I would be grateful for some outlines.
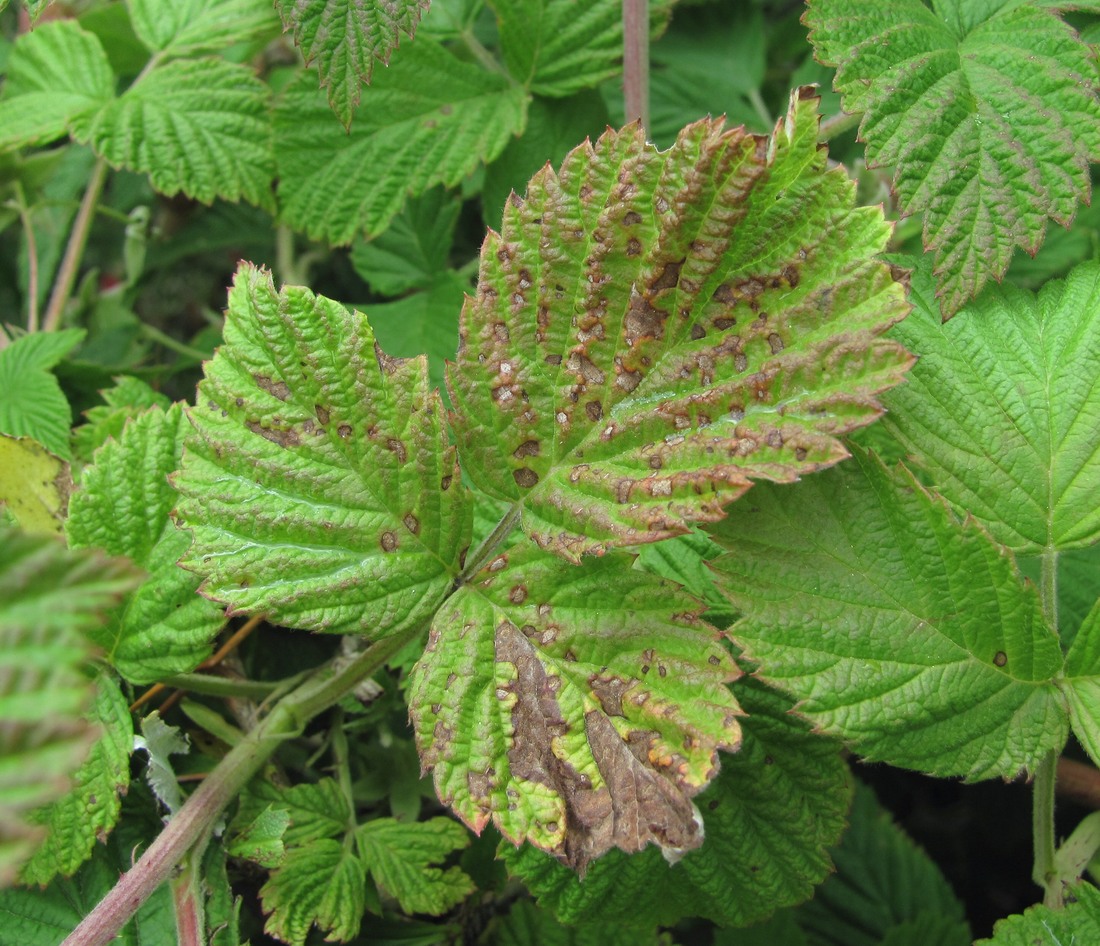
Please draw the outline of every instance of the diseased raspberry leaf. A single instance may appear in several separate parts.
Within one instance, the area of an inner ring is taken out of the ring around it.
[[[190,416],[197,433],[188,442],[176,485],[182,495],[177,512],[196,538],[183,564],[205,577],[204,592],[237,611],[262,612],[289,626],[378,637],[431,616],[449,590],[470,530],[470,508],[442,422],[439,394],[428,390],[426,359],[392,360],[377,347],[365,316],[295,286],[277,292],[268,273],[244,264],[230,294],[223,348],[207,366]]]
[[[528,545],[501,554],[446,602],[436,616],[425,652],[412,672],[409,702],[424,769],[433,771],[438,796],[478,833],[490,821],[515,844],[528,840],[579,870],[612,847],[638,852],[652,842],[670,851],[694,848],[703,841],[692,799],[718,771],[717,748],[735,749],[740,741],[737,703],[725,684],[738,673],[714,630],[696,619],[699,604],[670,584],[629,568],[629,560],[617,554],[575,568]]]
[[[905,314],[904,286],[873,256],[884,248],[889,231],[878,209],[854,208],[854,187],[840,171],[829,171],[817,141],[816,98],[806,88],[793,94],[790,111],[770,141],[707,119],[686,128],[673,148],[662,155],[646,144],[637,125],[574,149],[557,173],[547,167],[531,180],[525,199],[509,202],[500,235],[491,232],[483,247],[478,291],[463,310],[458,357],[448,374],[463,465],[477,486],[498,499],[522,505],[522,528],[542,546],[575,562],[582,553],[654,541],[684,532],[692,521],[712,521],[757,478],[787,482],[846,456],[837,436],[871,422],[881,411],[875,394],[899,382],[910,361],[906,351],[878,336]]]
[[[805,17],[818,58],[839,68],[834,83],[848,112],[865,112],[860,130],[871,165],[895,166],[894,183],[904,213],[924,213],[924,244],[934,254],[942,314],[949,318],[991,278],[1001,279],[1017,246],[1034,255],[1042,242],[1048,218],[1068,226],[1079,202],[1090,198],[1089,160],[1100,160],[1100,105],[1096,97],[1096,74],[1091,49],[1053,12],[1029,3],[937,0],[931,9],[920,0],[868,3],[863,0],[812,0]]]

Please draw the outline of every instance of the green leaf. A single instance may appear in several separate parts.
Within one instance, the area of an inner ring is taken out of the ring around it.
[[[125,678],[136,683],[149,683],[168,675],[192,670],[209,655],[212,641],[225,621],[221,608],[196,594],[200,579],[176,565],[189,546],[188,534],[177,529],[170,515],[178,498],[167,478],[179,468],[184,436],[189,430],[181,405],[175,403],[166,412],[156,407],[130,421],[119,438],[108,442],[96,452],[93,463],[82,471],[81,488],[71,497],[67,532],[73,548],[96,546],[116,555],[125,555],[149,572],[149,579],[89,635],[105,651],[106,658]]]
[[[69,433],[72,416],[70,406],[50,370],[81,342],[85,335],[83,330],[70,329],[49,333],[41,332],[22,336],[0,351],[0,432],[15,437],[29,437],[36,440],[52,453],[64,460],[70,459]]]
[[[70,120],[98,108],[113,97],[115,79],[103,47],[94,35],[84,30],[72,18],[47,23],[19,38],[9,59],[0,108],[0,149],[47,143],[66,134]]]
[[[898,345],[877,337],[905,314],[904,288],[874,256],[884,247],[888,229],[878,209],[853,207],[853,185],[840,171],[827,171],[825,153],[817,149],[816,99],[805,89],[793,93],[790,113],[770,142],[709,120],[688,127],[669,152],[657,153],[634,125],[572,151],[557,174],[547,167],[530,182],[525,200],[509,202],[500,236],[491,232],[483,247],[478,291],[463,309],[458,356],[448,373],[464,470],[482,491],[522,509],[522,527],[537,543],[575,562],[582,553],[655,541],[685,532],[692,521],[712,521],[757,478],[788,481],[836,462],[847,454],[836,436],[872,421],[881,411],[875,394],[899,382],[911,359]]]
[[[100,392],[105,404],[93,407],[84,412],[87,421],[73,431],[72,439],[74,454],[86,462],[90,461],[92,454],[110,437],[118,439],[127,420],[140,414],[150,407],[168,408],[171,402],[166,396],[155,391],[143,381],[133,376],[122,376],[116,380],[115,386]]]
[[[434,188],[418,198],[411,199],[385,232],[371,241],[359,241],[353,246],[350,256],[351,262],[357,273],[378,293],[389,296],[398,296],[415,289],[427,289],[446,270],[461,203],[443,188]]]
[[[269,0],[131,0],[130,11],[132,25],[139,38],[151,51],[180,56],[212,51],[278,34],[279,25]]]
[[[836,843],[844,829],[851,793],[850,777],[835,743],[810,733],[806,724],[789,713],[790,701],[747,677],[734,686],[747,715],[741,722],[745,740],[737,755],[723,757],[721,773],[697,799],[706,830],[706,842],[671,866],[653,849],[627,858],[615,851],[590,866],[584,880],[527,845],[517,851],[502,844],[502,858],[546,907],[565,923],[613,922],[633,929],[671,924],[686,916],[704,916],[718,923],[740,926],[758,923],[779,908],[805,900],[832,868],[827,849]]]
[[[446,361],[455,357],[458,341],[458,318],[467,291],[470,287],[469,280],[452,271],[440,275],[429,288],[392,302],[367,306],[366,310],[378,344],[387,352],[396,357],[411,357],[421,354],[427,355],[429,383],[434,389],[443,386]]]
[[[1100,940],[1100,891],[1090,884],[1083,883],[1067,891],[1067,906],[1057,910],[1041,905],[1032,906],[1022,914],[1011,916],[996,923],[993,938],[978,940],[975,946],[1069,946],[1078,946]]]
[[[459,479],[454,450],[448,446],[439,394],[428,391],[426,359],[398,361],[377,349],[364,316],[295,286],[276,293],[269,273],[243,265],[231,290],[222,349],[206,367],[190,417],[195,428],[175,484],[181,494],[177,512],[196,538],[183,565],[205,576],[204,591],[237,611],[258,611],[287,626],[382,637],[432,616],[450,589],[470,532],[470,503]]]
[[[714,574],[706,562],[717,557],[723,551],[705,533],[696,530],[684,535],[644,546],[639,550],[636,566],[660,577],[675,581],[707,606],[707,620],[716,626],[725,627],[733,620],[728,601],[717,589]]]
[[[357,935],[365,908],[365,873],[363,863],[339,841],[320,839],[289,851],[281,867],[273,873],[260,892],[264,912],[269,914],[264,930],[267,934],[293,946],[303,946],[314,924],[325,934],[328,941],[348,941]]]
[[[35,440],[28,438],[15,438],[0,434],[0,508],[11,514],[15,521],[28,533],[48,535],[61,533],[71,487],[71,478],[69,464],[53,455]]]
[[[55,946],[83,920],[117,883],[121,874],[131,868],[135,850],[147,847],[151,837],[122,836],[125,821],[105,845],[96,845],[90,860],[71,878],[56,878],[44,889],[0,889],[0,946]],[[113,946],[145,946],[178,942],[171,886],[164,883],[139,907],[135,916],[112,942]]]
[[[528,840],[579,870],[613,847],[636,852],[652,842],[671,853],[698,846],[703,841],[692,799],[717,772],[717,748],[735,749],[739,743],[738,706],[724,682],[737,676],[736,668],[711,628],[696,619],[697,603],[674,586],[628,568],[628,559],[618,554],[576,568],[527,545],[496,556],[477,576],[450,596],[436,614],[427,645],[410,678],[409,703],[423,769],[433,771],[437,794],[478,834],[491,821],[513,844]]]
[[[1100,539],[1100,437],[1100,284],[1100,265],[1089,262],[1076,267],[1064,281],[1049,282],[1037,295],[1009,286],[992,287],[951,322],[942,325],[931,294],[930,280],[921,272],[914,274],[914,313],[890,334],[922,356],[904,384],[884,398],[889,410],[886,421],[892,433],[930,475],[938,490],[958,509],[977,517],[998,541],[1015,550],[1031,554],[1090,545]]]
[[[492,226],[498,226],[510,192],[523,193],[530,178],[546,163],[559,164],[579,141],[599,136],[610,123],[608,111],[599,95],[591,90],[563,99],[534,97],[529,105],[527,124],[523,134],[511,140],[496,160],[487,167],[482,193],[483,216]]]
[[[532,92],[553,97],[566,97],[621,73],[623,52],[623,12],[620,0],[489,0],[497,14],[501,45],[506,65],[513,76]],[[666,0],[651,3],[650,19],[653,30],[662,29],[672,4]]]
[[[1068,703],[1071,723],[1074,734],[1095,762],[1100,765],[1100,597],[1082,623],[1066,656],[1065,680],[1060,682]]]
[[[429,6],[430,0],[274,0],[287,30],[293,29],[295,39],[308,65],[316,63],[322,88],[327,88],[329,105],[345,127],[349,127],[360,100],[362,84],[371,82],[375,60],[387,64],[403,33],[412,38],[422,14]]]
[[[287,847],[302,847],[316,840],[341,836],[345,833],[352,816],[347,797],[334,779],[326,778],[316,783],[304,783],[283,789],[264,779],[256,779],[242,795],[234,824],[240,831],[254,824],[267,812],[285,812],[289,818],[289,825],[281,839]]]
[[[94,722],[81,718],[95,698],[95,684],[80,671],[91,650],[83,634],[138,578],[127,563],[90,552],[70,553],[59,542],[47,537],[33,537],[6,527],[0,529],[0,717],[4,722],[0,729],[0,888],[11,882],[16,867],[28,856],[43,834],[26,823],[25,814],[62,796],[70,785],[70,777],[84,759],[100,731]]]
[[[760,666],[758,676],[796,697],[799,711],[821,730],[843,737],[867,758],[939,775],[961,775],[969,779],[1013,776],[1036,765],[1046,752],[1061,749],[1067,734],[1066,711],[1052,678],[1062,670],[1062,656],[1056,634],[1044,623],[1035,587],[1023,585],[1011,557],[972,521],[960,523],[945,505],[903,470],[894,474],[859,452],[846,466],[787,488],[759,487],[722,524],[707,531],[730,552],[716,562],[720,585],[745,617],[728,632]]]
[[[474,170],[481,161],[492,161],[524,126],[527,100],[524,91],[501,76],[460,60],[432,41],[423,38],[410,47],[367,89],[350,134],[333,121],[322,96],[318,95],[308,74],[290,85],[276,103],[275,121],[282,222],[315,238],[345,245],[361,234],[374,235],[383,232],[409,195],[421,194],[437,184],[453,186]]]
[[[893,822],[891,816],[878,805],[871,790],[859,784],[851,814],[851,824],[839,846],[832,851],[837,873],[816,889],[813,899],[793,911],[811,943],[841,946],[879,946],[883,944],[921,946],[932,943],[938,946],[967,946],[971,941],[962,905],[933,861]]]
[[[903,213],[924,213],[924,246],[934,253],[942,313],[949,318],[990,279],[1003,276],[1017,245],[1034,254],[1042,241],[1047,217],[1068,226],[1079,200],[1089,201],[1089,161],[1100,159],[1100,108],[1094,92],[1095,68],[1090,50],[1056,14],[1028,4],[995,2],[975,5],[963,0],[937,0],[932,10],[919,0],[869,4],[854,0],[812,0],[805,17],[818,57],[828,65],[839,65],[835,83],[847,112],[865,112],[860,129],[871,165],[896,165],[894,181]]]
[[[96,112],[84,113],[71,121],[74,138],[88,144],[113,166],[148,174],[155,189],[169,197],[181,192],[207,205],[218,197],[228,200],[245,200],[262,207],[274,209],[271,187],[274,170],[268,88],[248,68],[216,58],[196,58],[165,63],[145,74],[120,97]]]
[[[529,901],[521,900],[515,902],[505,916],[499,918],[491,928],[486,942],[487,946],[665,946],[669,941],[655,932],[646,936],[636,929],[627,927],[610,920],[589,922],[580,927],[568,927],[558,923],[550,913],[537,907]]]
[[[470,839],[466,829],[448,818],[437,817],[424,822],[403,823],[390,818],[381,818],[368,821],[357,829],[355,837],[361,859],[367,866],[375,882],[395,898],[405,913],[421,913],[439,916],[457,905],[476,889],[472,880],[458,867],[442,868],[435,866],[453,852],[467,847]]]
[[[182,802],[182,794],[169,756],[176,754],[187,754],[190,750],[189,740],[178,727],[165,724],[156,710],[141,720],[141,735],[134,738],[134,749],[146,752],[148,757],[145,775],[146,781],[156,798],[169,814],[175,814]]]
[[[97,842],[108,834],[118,821],[120,810],[120,794],[125,792],[130,782],[129,759],[133,741],[133,729],[127,702],[116,683],[103,673],[98,677],[96,699],[88,718],[102,726],[102,734],[83,763],[72,775],[73,788],[60,798],[34,813],[33,820],[47,828],[46,839],[20,871],[20,881],[26,884],[45,884],[57,875],[70,876],[90,857]]]
[[[269,869],[277,868],[285,857],[284,835],[290,823],[290,814],[287,809],[277,808],[270,804],[238,832],[230,838],[226,846],[226,851],[228,855],[249,860]]]

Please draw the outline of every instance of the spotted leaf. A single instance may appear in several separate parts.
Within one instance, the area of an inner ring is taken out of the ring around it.
[[[426,359],[392,360],[376,346],[366,317],[302,288],[288,287],[277,293],[268,272],[243,264],[230,294],[223,348],[208,365],[190,416],[197,433],[189,440],[176,486],[182,493],[177,513],[195,536],[184,565],[206,577],[202,590],[237,611],[262,611],[288,626],[378,636],[431,616],[449,590],[469,534],[470,510],[442,424],[443,414],[438,392],[429,392]]]
[[[573,567],[528,545],[500,555],[447,601],[436,616],[425,652],[413,672],[409,700],[423,767],[433,771],[437,793],[476,832],[491,822],[513,843],[528,840],[579,870],[613,847],[632,853],[654,843],[670,852],[696,848],[702,841],[701,821],[691,800],[718,771],[717,748],[734,749],[741,743],[737,704],[725,683],[738,675],[732,659],[717,641],[717,632],[697,619],[698,603],[671,584],[629,568],[621,554]]]
[[[509,202],[500,234],[490,233],[483,247],[478,290],[463,308],[458,356],[448,375],[463,463],[477,487],[522,507],[522,527],[541,545],[575,562],[582,553],[663,539],[686,531],[691,521],[712,521],[757,478],[787,482],[846,456],[837,436],[874,420],[881,410],[875,394],[899,382],[911,359],[901,347],[878,336],[906,314],[903,284],[873,256],[884,248],[889,230],[878,208],[854,208],[854,188],[841,171],[829,171],[817,141],[816,97],[806,88],[793,93],[790,112],[769,140],[709,119],[690,125],[665,154],[648,145],[635,125],[573,150],[556,173],[548,167],[531,179],[525,198]]]

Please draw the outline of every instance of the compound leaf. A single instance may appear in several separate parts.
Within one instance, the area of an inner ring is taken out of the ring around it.
[[[39,442],[50,452],[64,460],[71,459],[69,439],[72,411],[56,379],[50,370],[84,338],[84,330],[70,329],[51,333],[41,332],[22,336],[0,351],[0,432],[15,437],[29,437]]]
[[[470,837],[465,828],[448,818],[439,817],[423,822],[402,823],[391,818],[374,819],[360,826],[355,833],[361,859],[367,866],[375,882],[395,898],[405,913],[423,913],[437,916],[457,905],[477,888],[470,877],[457,867],[443,868],[435,866],[453,852],[468,847]]]
[[[725,685],[738,671],[712,629],[696,620],[697,603],[670,584],[629,568],[629,560],[619,554],[575,568],[528,545],[502,553],[446,601],[434,620],[426,649],[410,677],[410,709],[424,770],[433,770],[437,794],[477,833],[491,821],[513,844],[528,840],[577,869],[612,848],[638,852],[652,842],[671,852],[696,847],[703,840],[692,799],[718,771],[717,748],[735,749],[739,743],[738,705]]]
[[[149,573],[149,579],[101,624],[90,632],[91,638],[104,649],[107,660],[127,679],[138,684],[149,683],[171,674],[191,671],[209,655],[211,642],[224,622],[222,609],[196,593],[199,579],[176,564],[190,544],[187,534],[177,529],[170,516],[177,497],[167,478],[179,468],[187,426],[181,405],[174,404],[166,410],[155,408],[129,422],[118,439],[104,444],[82,474],[81,487],[71,498],[67,532],[73,548],[95,546],[112,554],[127,556]]]
[[[461,61],[434,42],[421,37],[367,88],[350,134],[336,124],[308,74],[291,84],[277,100],[275,119],[282,221],[316,238],[345,245],[361,234],[372,236],[384,231],[409,195],[419,194],[438,184],[456,185],[482,162],[494,159],[524,126],[527,100],[524,90],[499,75]]]
[[[1052,679],[1063,669],[1059,639],[1043,620],[1035,587],[1023,585],[1012,559],[973,522],[959,523],[947,506],[903,472],[892,475],[874,459],[858,454],[844,467],[786,488],[760,487],[721,524],[707,530],[730,551],[716,562],[720,585],[745,617],[728,632],[760,666],[758,675],[797,698],[797,709],[820,729],[846,739],[865,757],[938,775],[961,775],[969,779],[1011,776],[1035,766],[1046,752],[1062,747],[1068,731],[1065,707]]]
[[[312,927],[316,925],[330,941],[346,942],[357,935],[366,906],[366,874],[361,860],[340,842],[332,839],[319,839],[289,851],[280,867],[274,871],[260,892],[264,912],[269,914],[264,931],[292,946],[303,946]]]
[[[840,65],[834,83],[848,112],[865,112],[860,131],[870,164],[895,166],[894,184],[904,213],[924,213],[924,246],[934,253],[943,316],[950,317],[990,279],[1003,276],[1017,245],[1034,255],[1042,241],[1047,218],[1068,226],[1079,201],[1090,197],[1089,161],[1100,159],[1100,107],[1094,91],[1095,68],[1089,47],[1053,12],[1026,3],[996,2],[974,5],[965,0],[937,0],[932,9],[919,0],[869,4],[854,0],[812,0],[805,16],[818,57],[828,65]]]
[[[293,29],[295,39],[308,65],[316,62],[322,88],[327,88],[329,105],[345,127],[349,127],[360,100],[362,84],[371,82],[375,60],[388,64],[392,51],[398,47],[401,32],[412,38],[422,14],[429,6],[430,0],[276,0],[276,6],[287,29]]]
[[[231,289],[222,349],[206,367],[190,417],[197,433],[190,439],[175,484],[181,495],[177,511],[196,539],[183,565],[205,576],[204,591],[237,611],[263,611],[282,624],[310,629],[383,636],[432,615],[450,589],[470,533],[470,506],[443,426],[439,394],[428,390],[426,360],[392,360],[376,346],[366,317],[300,287],[276,291],[269,273],[243,264]]]
[[[81,718],[95,698],[95,685],[79,669],[91,653],[84,632],[139,579],[129,564],[91,552],[68,552],[59,541],[46,537],[33,537],[9,528],[0,528],[0,717],[4,722],[0,729],[0,887],[11,882],[16,867],[30,854],[43,832],[26,824],[25,814],[62,796],[70,785],[70,777],[84,759],[99,732],[94,722]]]
[[[904,385],[886,395],[887,426],[930,475],[938,490],[957,508],[977,517],[1000,543],[1025,554],[1082,547],[1100,538],[1100,385],[1100,267],[1092,262],[1077,266],[1064,281],[1048,282],[1037,295],[1011,286],[992,287],[948,324],[941,324],[930,290],[930,280],[920,271],[914,274],[914,313],[890,334],[922,356]]]
[[[817,141],[816,98],[804,88],[793,93],[790,111],[770,141],[708,119],[685,128],[673,149],[662,154],[645,144],[641,129],[633,125],[572,151],[556,174],[548,167],[531,179],[525,199],[508,203],[500,236],[491,232],[483,247],[478,290],[463,308],[458,356],[448,375],[464,469],[479,488],[522,509],[522,526],[539,544],[575,562],[585,552],[654,541],[685,532],[690,522],[713,520],[758,477],[786,482],[845,457],[838,435],[871,422],[882,411],[874,395],[899,382],[911,359],[898,345],[878,337],[905,314],[904,286],[873,256],[883,248],[889,230],[878,209],[853,207],[853,186],[842,173],[828,170]]]
[[[492,0],[491,5],[498,15],[500,38],[504,59],[509,71],[532,92],[553,97],[564,97],[597,85],[621,72],[623,53],[623,11],[619,0]],[[661,30],[667,20],[671,3],[667,0],[650,3],[652,29]]]
[[[47,143],[65,134],[70,120],[86,112],[95,110],[113,97],[115,79],[105,51],[96,35],[83,30],[72,18],[47,23],[20,37],[13,50],[7,66],[3,95],[0,101],[0,149]]]
[[[269,0],[130,0],[130,16],[135,33],[150,50],[178,56],[214,51],[278,32],[278,23]]]
[[[1084,882],[1066,891],[1066,906],[1058,910],[1040,904],[1032,907],[1023,913],[1002,919],[995,924],[993,938],[978,940],[974,946],[1033,946],[1038,943],[1044,946],[1071,946],[1100,939],[1100,891],[1090,883]]]
[[[70,123],[75,138],[88,144],[113,166],[149,174],[155,189],[168,196],[181,193],[209,205],[217,196],[231,201],[243,199],[265,208],[274,208],[271,186],[274,170],[268,89],[247,67],[216,58],[198,58],[171,61],[148,72],[121,95],[99,110],[75,117]]]
[[[102,734],[92,747],[88,756],[72,776],[73,786],[65,795],[33,813],[31,820],[46,827],[46,838],[20,871],[20,882],[45,884],[58,874],[70,876],[89,858],[97,841],[106,836],[117,823],[121,807],[120,796],[128,788],[130,780],[129,758],[133,743],[133,727],[127,701],[114,680],[102,673],[97,680],[96,698],[88,717],[101,728]]]
[[[697,799],[706,830],[706,842],[671,866],[653,849],[628,857],[617,851],[592,864],[583,880],[528,845],[516,850],[502,844],[502,858],[538,898],[541,906],[551,909],[562,922],[586,924],[599,919],[631,927],[667,926],[686,916],[704,916],[720,924],[742,926],[758,923],[777,909],[805,900],[832,868],[827,850],[841,837],[851,796],[850,777],[835,743],[810,733],[807,724],[790,714],[790,700],[747,677],[734,686],[747,715],[741,722],[745,740],[739,753],[724,758],[720,774]]]

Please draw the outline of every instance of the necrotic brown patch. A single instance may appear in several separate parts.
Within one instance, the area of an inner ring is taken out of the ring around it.
[[[517,485],[524,489],[533,487],[539,482],[539,477],[536,472],[527,467],[523,467],[513,471],[513,477]]]
[[[386,531],[381,534],[380,543],[383,551],[389,553],[395,551],[398,547],[398,540],[396,534],[390,531]]]

